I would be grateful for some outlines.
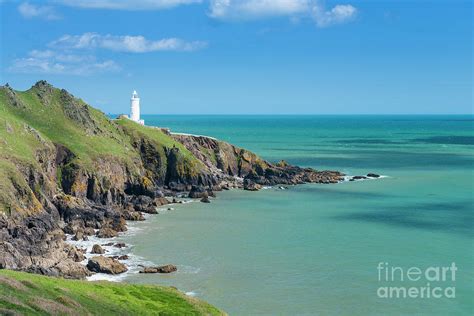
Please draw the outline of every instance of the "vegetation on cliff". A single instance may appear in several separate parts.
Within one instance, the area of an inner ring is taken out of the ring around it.
[[[39,81],[27,91],[16,91],[7,85],[0,88],[0,268],[12,269],[68,278],[84,278],[93,272],[80,263],[83,256],[80,250],[64,242],[66,233],[76,237],[95,235],[101,238],[114,236],[126,230],[126,220],[143,220],[143,213],[156,214],[159,206],[170,203],[165,197],[187,196],[209,202],[215,191],[232,188],[258,190],[262,185],[295,184],[310,182],[335,183],[342,179],[342,173],[301,168],[284,163],[273,164],[246,150],[209,137],[178,134],[173,134],[154,127],[143,126],[124,118],[113,120],[63,89],[56,88],[45,81]]]
[[[101,112],[91,107],[79,99],[75,98],[65,90],[55,88],[44,81],[40,81],[26,91],[15,91],[8,86],[0,87],[0,212],[9,213],[40,210],[41,206],[39,195],[46,195],[53,192],[43,192],[46,185],[52,191],[62,187],[65,193],[75,195],[85,193],[88,185],[75,179],[81,174],[94,174],[103,176],[100,181],[110,182],[101,168],[111,162],[122,167],[124,173],[128,173],[128,181],[135,185],[143,184],[146,175],[141,168],[140,151],[134,148],[140,140],[144,139],[151,144],[155,158],[160,160],[162,169],[160,176],[166,177],[168,152],[175,148],[175,155],[179,161],[179,175],[194,177],[202,170],[202,164],[184,146],[158,129],[147,128],[125,119],[114,121],[109,119]],[[29,174],[39,170],[46,177],[34,188],[27,180]]]
[[[225,315],[220,310],[204,302],[187,296],[175,289],[167,287],[144,285],[132,285],[120,283],[102,282],[92,282],[60,279],[6,270],[0,270],[0,314],[7,315],[11,312],[13,316],[18,313],[22,315]]]

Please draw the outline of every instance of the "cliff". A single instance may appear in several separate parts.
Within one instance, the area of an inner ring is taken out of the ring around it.
[[[83,278],[91,273],[77,262],[83,259],[80,251],[64,242],[64,233],[87,235],[111,236],[126,229],[125,220],[141,220],[143,212],[156,214],[156,207],[170,202],[165,198],[185,193],[194,198],[205,198],[222,189],[239,188],[258,190],[261,185],[294,184],[309,182],[334,183],[342,180],[342,174],[334,171],[320,171],[292,166],[284,162],[273,164],[244,149],[207,137],[168,134],[158,128],[142,126],[124,118],[112,120],[63,89],[58,89],[41,80],[27,91],[16,91],[7,85],[0,88],[0,268],[14,269],[50,275],[57,275],[74,278]]]

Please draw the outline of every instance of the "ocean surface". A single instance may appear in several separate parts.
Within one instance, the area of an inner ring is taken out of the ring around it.
[[[339,170],[350,175],[364,175],[371,171],[388,177],[382,179],[342,183],[331,185],[312,184],[289,187],[285,190],[271,188],[257,192],[235,191],[220,192],[210,205],[197,202],[173,205],[171,210],[163,209],[159,215],[149,217],[147,221],[131,224],[132,234],[119,237],[132,246],[133,254],[153,264],[177,264],[179,272],[168,275],[130,273],[124,278],[125,282],[169,285],[208,301],[233,315],[392,315],[403,314],[474,315],[474,250],[473,246],[474,116],[144,116],[146,124],[170,128],[174,131],[212,136],[251,150],[270,161],[286,160],[293,164],[323,169]],[[428,288],[427,292],[443,297],[383,297],[383,287]],[[421,269],[420,279],[412,281],[405,274],[402,281],[400,270],[406,271],[411,267]],[[454,263],[457,269],[453,280],[452,270],[446,270],[445,280],[435,274]],[[377,267],[395,267],[395,273],[387,278],[385,272]]]

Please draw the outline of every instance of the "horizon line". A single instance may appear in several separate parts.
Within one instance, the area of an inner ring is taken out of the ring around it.
[[[322,113],[208,113],[204,114],[192,113],[141,113],[141,115],[151,115],[174,116],[184,115],[195,116],[444,116],[448,115],[453,116],[474,116],[474,113],[416,113],[412,114],[406,113],[399,114],[391,113],[356,113],[334,114],[330,113],[326,114]],[[124,113],[115,113],[107,112],[106,115],[124,115]]]

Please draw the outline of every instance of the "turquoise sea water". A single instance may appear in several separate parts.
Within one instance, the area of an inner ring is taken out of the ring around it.
[[[254,151],[269,161],[284,159],[293,164],[321,169],[336,169],[352,175],[374,172],[388,176],[384,179],[328,185],[310,184],[291,187],[287,190],[270,189],[257,192],[234,191],[220,192],[212,204],[194,203],[174,206],[174,210],[150,217],[146,222],[132,224],[141,231],[126,240],[134,245],[133,252],[157,264],[172,263],[178,265],[179,273],[168,275],[130,274],[125,281],[172,285],[206,300],[233,315],[308,315],[319,314],[350,315],[413,314],[468,315],[474,313],[473,232],[474,120],[473,116],[144,116],[147,124],[170,128],[174,131],[213,136]],[[454,282],[450,276],[446,281],[410,280],[380,281],[377,267],[380,262],[405,269],[450,266],[454,261],[458,269]],[[386,286],[421,287],[455,287],[455,298],[379,298],[377,288]]]

